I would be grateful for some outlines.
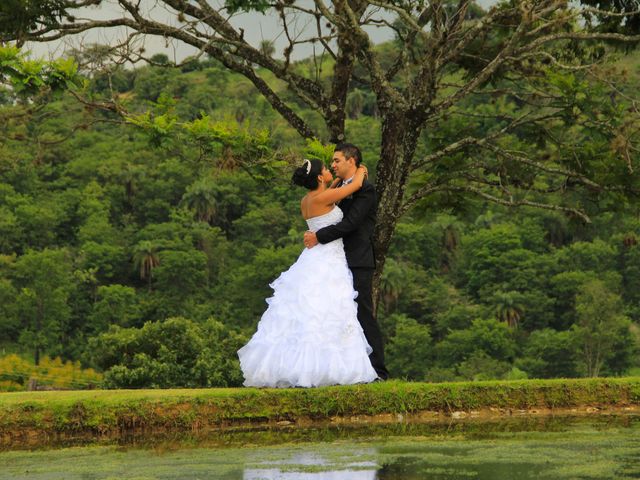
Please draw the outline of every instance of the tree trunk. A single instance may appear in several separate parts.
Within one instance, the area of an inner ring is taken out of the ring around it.
[[[345,141],[344,129],[345,127],[345,110],[347,94],[352,74],[353,66],[355,55],[353,51],[352,39],[344,35],[340,35],[337,40],[340,54],[336,60],[334,68],[334,75],[332,85],[332,94],[328,110],[325,114],[325,121],[329,131],[330,141],[337,144]]]
[[[393,112],[388,112],[383,116],[382,130],[381,154],[377,169],[377,181],[378,207],[376,225],[374,236],[374,245],[376,264],[376,269],[373,282],[373,291],[374,305],[377,305],[380,295],[380,282],[386,258],[398,220],[403,198],[405,192],[410,166],[414,156],[419,132],[418,128],[405,120],[403,115]]]
[[[599,340],[596,347],[596,351],[594,363],[594,372],[593,377],[598,377],[599,375],[602,364],[601,357],[602,359],[602,346],[600,341]]]
[[[36,320],[35,331],[36,341],[34,358],[34,362],[35,366],[39,366],[40,360],[40,337],[42,328],[44,313],[44,307],[41,298],[37,298],[37,307]]]

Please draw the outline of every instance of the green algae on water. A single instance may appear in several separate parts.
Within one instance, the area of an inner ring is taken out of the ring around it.
[[[311,441],[299,443],[300,437],[280,444],[224,447],[190,445],[184,448],[159,445],[148,448],[121,446],[100,446],[31,451],[13,451],[0,453],[0,480],[93,480],[124,479],[167,480],[171,479],[272,480],[451,480],[473,479],[484,480],[539,479],[569,480],[580,479],[628,479],[640,477],[640,417],[629,417],[624,419],[580,420],[571,419],[548,424],[549,430],[531,429],[530,423],[494,425],[481,433],[479,428],[465,429],[390,429],[386,433],[382,430],[349,430],[346,436],[335,433],[324,441]]]

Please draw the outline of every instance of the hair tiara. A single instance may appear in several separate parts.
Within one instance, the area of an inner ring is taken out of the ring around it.
[[[311,170],[312,167],[311,162],[309,159],[305,159],[303,165],[306,169],[306,172],[307,176],[310,174]]]

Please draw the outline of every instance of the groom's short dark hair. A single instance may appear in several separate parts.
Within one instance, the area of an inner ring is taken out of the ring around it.
[[[354,158],[356,167],[361,165],[362,159],[362,155],[360,149],[356,146],[352,144],[348,143],[340,143],[335,146],[334,152],[342,152],[346,158]]]

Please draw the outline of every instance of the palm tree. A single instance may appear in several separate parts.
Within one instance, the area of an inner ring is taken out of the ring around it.
[[[494,224],[498,223],[501,220],[502,216],[494,211],[488,210],[477,217],[474,223],[477,227],[487,228]]]
[[[524,308],[519,301],[520,293],[513,291],[507,292],[497,291],[493,299],[495,306],[495,312],[497,319],[506,323],[512,328],[517,328],[520,321],[524,313]]]
[[[623,237],[623,245],[628,248],[630,248],[638,244],[638,239],[635,233],[631,232],[630,233],[626,233]]]
[[[130,213],[133,209],[133,201],[137,191],[141,173],[139,167],[138,167],[128,162],[122,165],[118,178],[119,177],[120,184],[124,186],[126,199],[126,208]]]
[[[139,269],[141,280],[148,280],[148,289],[151,290],[152,271],[160,264],[159,249],[157,245],[150,241],[141,241],[134,247],[133,261],[136,269]]]
[[[566,219],[556,216],[549,216],[544,218],[543,225],[546,231],[545,237],[547,241],[556,247],[560,247],[567,244],[571,241],[571,233]]]
[[[269,57],[271,57],[275,54],[275,50],[276,51],[274,42],[270,40],[262,40],[259,47],[260,51],[265,55]]]
[[[205,179],[195,183],[188,188],[182,199],[182,200],[190,210],[194,212],[196,219],[200,221],[211,223],[217,212],[217,202],[212,185],[209,180]]]
[[[441,270],[446,273],[450,271],[453,265],[457,249],[460,243],[460,233],[461,229],[458,222],[454,222],[450,223],[444,228],[441,241],[442,249]]]
[[[380,298],[386,312],[390,312],[394,307],[398,300],[402,292],[402,288],[405,282],[405,273],[400,263],[391,258],[387,259],[381,281],[381,293]]]
[[[364,108],[366,98],[362,90],[356,88],[347,96],[346,110],[349,118],[353,119],[357,119],[361,115]]]
[[[464,225],[453,216],[447,215],[441,215],[437,217],[435,224],[442,229],[442,234],[440,243],[441,249],[440,269],[445,273],[450,271],[453,265],[457,249],[459,247],[461,239],[461,235]]]

